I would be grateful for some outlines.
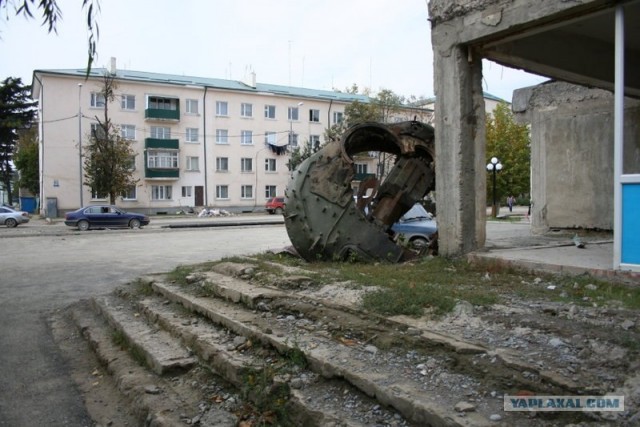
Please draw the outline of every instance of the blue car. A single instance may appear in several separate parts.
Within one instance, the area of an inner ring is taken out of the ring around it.
[[[139,228],[149,224],[150,220],[148,216],[136,213],[126,212],[114,206],[108,205],[95,205],[84,207],[72,212],[65,214],[65,225],[73,227],[77,227],[80,231],[85,231],[91,228]]]
[[[406,244],[415,249],[422,249],[430,244],[437,230],[437,224],[432,214],[426,211],[421,204],[417,203],[401,217],[399,221],[392,225],[391,230],[393,231],[395,239]]]

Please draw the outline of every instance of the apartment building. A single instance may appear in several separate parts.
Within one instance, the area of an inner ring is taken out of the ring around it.
[[[288,161],[292,148],[302,144],[323,144],[324,129],[342,120],[345,106],[354,101],[369,102],[365,95],[256,83],[254,74],[248,82],[116,69],[113,59],[110,69],[93,69],[85,80],[86,69],[56,70],[34,70],[31,95],[39,102],[40,173],[41,214],[54,217],[84,205],[109,202],[105,195],[96,194],[83,184],[83,168],[82,147],[104,113],[105,98],[100,94],[105,73],[110,73],[116,81],[116,101],[108,105],[110,119],[119,127],[122,136],[130,140],[135,151],[134,172],[137,183],[118,199],[116,204],[126,210],[148,213],[174,213],[182,208],[208,206],[237,212],[262,210],[267,198],[283,195],[289,178]],[[356,161],[356,170],[365,173],[372,168],[366,159]]]

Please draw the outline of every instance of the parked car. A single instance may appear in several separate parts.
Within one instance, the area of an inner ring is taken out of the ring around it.
[[[148,216],[136,213],[126,212],[114,206],[108,205],[95,205],[84,207],[72,212],[65,214],[65,225],[75,227],[84,232],[90,228],[114,228],[121,227],[138,228],[149,224],[150,220]]]
[[[24,224],[29,222],[30,218],[28,212],[18,211],[6,205],[0,206],[0,224],[3,224],[10,228],[16,227],[20,224]]]
[[[265,205],[265,208],[269,214],[283,214],[285,207],[285,197],[273,197],[268,200]]]
[[[399,221],[394,224],[391,228],[397,238],[402,239],[415,249],[420,249],[430,244],[434,235],[437,231],[437,224],[432,214],[426,211],[422,204],[416,203],[413,207],[402,216]]]

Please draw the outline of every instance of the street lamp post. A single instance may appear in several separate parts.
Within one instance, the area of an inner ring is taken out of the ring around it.
[[[81,99],[82,87],[82,83],[78,84],[79,89],[78,100],[78,137],[79,159],[79,193],[80,207],[83,207],[83,173],[82,150],[82,108]]]
[[[501,170],[503,166],[497,157],[492,157],[490,161],[486,166],[487,170],[492,172],[493,195],[492,214],[493,218],[497,217],[498,210],[497,208],[496,185],[496,176],[497,172]]]

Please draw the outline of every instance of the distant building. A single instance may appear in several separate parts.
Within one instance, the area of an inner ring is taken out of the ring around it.
[[[237,211],[262,210],[267,198],[283,195],[289,178],[288,161],[291,148],[303,144],[323,144],[324,129],[342,120],[345,107],[353,101],[370,102],[365,95],[256,83],[254,74],[249,82],[121,70],[116,70],[114,60],[111,69],[93,69],[85,81],[85,69],[59,70],[34,70],[31,96],[39,102],[39,124],[42,215],[59,216],[82,205],[107,202],[106,196],[92,192],[81,180],[79,140],[85,141],[103,113],[104,99],[100,94],[104,73],[112,73],[117,83],[117,100],[109,106],[109,114],[113,123],[119,126],[122,136],[131,140],[137,155],[134,162],[136,182],[116,203],[124,209],[148,213],[173,212],[188,206],[207,206]],[[370,171],[365,161],[355,166],[360,173]]]

